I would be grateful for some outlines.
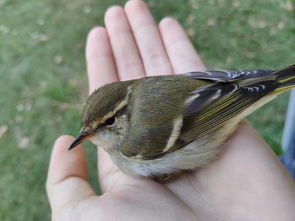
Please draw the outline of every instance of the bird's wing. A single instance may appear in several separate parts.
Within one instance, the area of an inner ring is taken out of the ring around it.
[[[185,107],[182,132],[178,139],[181,140],[170,151],[181,148],[199,137],[212,131],[220,126],[227,121],[242,113],[245,109],[253,104],[261,98],[275,90],[277,87],[277,82],[273,80],[268,80],[264,81],[261,81],[245,86],[233,83],[219,83],[206,87],[201,88],[191,92],[191,97],[188,98],[189,104]]]
[[[183,126],[181,135],[179,136],[179,140],[182,141],[175,145],[174,149],[177,149],[184,145],[209,132],[212,131],[227,121],[233,118],[243,112],[247,108],[266,95],[272,96],[279,93],[287,88],[294,87],[294,64],[285,68],[276,71],[268,70],[236,71],[238,70],[220,71],[198,72],[193,72],[186,75],[198,79],[211,80],[217,83],[205,87],[199,88],[191,92],[191,96],[187,98],[188,104],[185,109]]]
[[[215,70],[211,71],[195,72],[190,72],[183,75],[196,79],[207,80],[209,80],[217,82],[229,82],[238,80],[254,78],[258,78],[263,77],[270,74],[274,72],[273,70],[238,70],[233,69],[229,70]]]

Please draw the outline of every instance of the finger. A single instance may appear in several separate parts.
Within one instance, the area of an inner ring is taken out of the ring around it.
[[[116,66],[118,71],[118,73],[120,80],[126,80],[138,78],[145,77],[144,70],[138,50],[133,36],[130,28],[128,22],[126,15],[123,9],[119,6],[115,6],[109,9],[108,9],[105,15],[105,23],[109,35],[112,48],[116,62]]]
[[[108,35],[106,29],[101,27],[99,27],[91,30],[88,36],[86,49],[86,53],[88,73],[88,78],[89,82],[90,92],[103,85],[118,80],[116,72],[116,67],[111,48]],[[98,174],[105,174],[104,171],[108,171],[115,166],[107,155],[102,149],[103,148],[98,148]],[[103,190],[104,184],[103,179],[107,177],[107,175],[103,176],[99,176]]]
[[[87,169],[85,156],[82,147],[78,146],[74,149],[68,152],[68,147],[74,141],[73,137],[69,136],[61,136],[55,142],[51,157],[48,173],[46,188],[50,203],[53,213],[57,211],[64,206],[70,202],[73,203],[78,202],[91,196],[96,195],[87,181]]]
[[[160,30],[163,40],[164,44],[175,73],[183,73],[191,71],[202,71],[206,69],[203,63],[183,29],[175,19],[171,18],[165,18],[160,22],[159,26]]]
[[[128,19],[142,58],[147,75],[155,75],[172,74],[172,68],[168,57],[165,50],[158,27],[154,19],[145,3],[141,0],[131,0],[126,3],[125,9]]]
[[[97,88],[109,83],[113,82],[118,80],[116,72],[116,68],[111,48],[109,40],[106,29],[101,27],[93,28],[88,35],[86,49],[87,68],[88,72],[89,88],[91,92]]]

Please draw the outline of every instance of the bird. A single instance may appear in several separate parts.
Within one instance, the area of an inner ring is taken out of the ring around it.
[[[283,92],[295,86],[295,64],[278,70],[261,69],[253,70],[240,70],[236,69],[188,72],[183,74],[154,76],[131,80],[111,83],[98,88],[88,97],[83,109],[80,134],[69,147],[69,151],[82,142],[88,139],[97,146],[103,148],[110,156],[115,165],[126,174],[139,177],[148,177],[162,183],[169,182],[183,172],[206,166],[220,156],[223,151],[227,138],[233,133],[242,119]]]

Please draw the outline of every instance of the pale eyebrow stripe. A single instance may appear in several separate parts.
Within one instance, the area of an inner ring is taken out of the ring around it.
[[[101,122],[103,123],[101,124],[105,123],[105,121],[111,117],[115,116],[118,112],[128,104],[128,102],[130,95],[131,94],[133,90],[131,89],[133,89],[132,85],[131,85],[127,87],[127,93],[123,101],[120,102],[118,106],[113,110],[115,111],[112,111],[106,114],[103,118]]]

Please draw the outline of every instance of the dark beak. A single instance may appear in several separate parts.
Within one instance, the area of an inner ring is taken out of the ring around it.
[[[83,132],[85,133],[81,133],[78,138],[75,139],[73,143],[72,143],[68,149],[69,150],[73,149],[74,148],[84,141],[85,140],[91,137],[93,135],[88,133],[87,133]]]

